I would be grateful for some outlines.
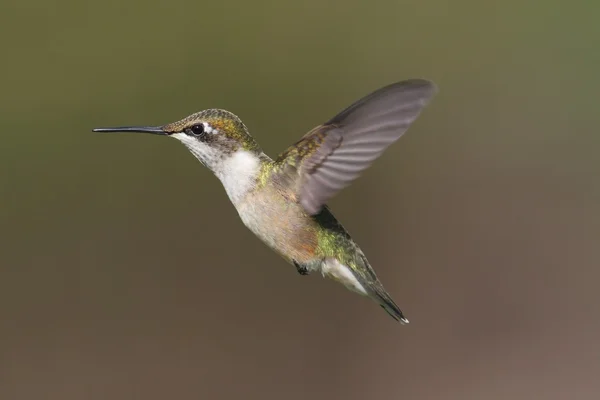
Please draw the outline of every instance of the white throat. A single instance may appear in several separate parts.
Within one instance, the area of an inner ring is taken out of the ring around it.
[[[239,150],[223,161],[218,168],[214,171],[216,176],[220,179],[231,201],[236,204],[245,197],[246,194],[256,186],[256,182],[260,169],[260,160],[256,155],[245,150]]]
[[[225,155],[221,154],[213,148],[183,133],[170,135],[182,142],[200,162],[213,171],[213,172],[221,181],[231,201],[235,205],[244,198],[247,193],[255,187],[256,183],[256,179],[260,171],[260,161],[257,155],[245,150],[241,149],[230,155]]]

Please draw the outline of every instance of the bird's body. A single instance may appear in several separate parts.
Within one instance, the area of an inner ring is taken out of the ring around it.
[[[102,128],[97,131],[137,131],[169,135],[179,140],[207,167],[219,178],[245,226],[304,275],[314,272],[319,272],[339,282],[354,292],[371,297],[394,318],[404,323],[408,321],[386,291],[362,251],[323,202],[361,173],[382,151],[405,131],[435,91],[433,84],[422,79],[398,83],[379,90],[355,103],[326,123],[316,127],[274,160],[263,152],[238,117],[226,110],[208,109],[179,121],[159,127]],[[389,118],[390,110],[395,118]],[[377,132],[369,137],[369,131]]]

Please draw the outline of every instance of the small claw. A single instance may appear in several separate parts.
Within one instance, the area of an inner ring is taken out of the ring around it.
[[[304,276],[309,274],[308,268],[306,266],[302,266],[295,261],[293,261],[294,264],[299,274]]]

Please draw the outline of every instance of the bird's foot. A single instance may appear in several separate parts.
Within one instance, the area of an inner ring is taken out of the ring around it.
[[[309,271],[307,267],[299,264],[295,261],[293,262],[299,274],[304,276],[309,274]]]

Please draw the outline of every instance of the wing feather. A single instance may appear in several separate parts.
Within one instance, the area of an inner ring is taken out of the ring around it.
[[[426,80],[414,79],[396,83],[382,88],[359,100],[348,107],[324,124],[314,129],[279,157],[278,162],[295,165],[300,181],[298,192],[300,202],[309,214],[317,214],[327,201],[339,191],[346,187],[366,169],[383,153],[386,148],[402,136],[435,94],[437,90],[435,84]],[[295,158],[292,163],[291,157]]]

